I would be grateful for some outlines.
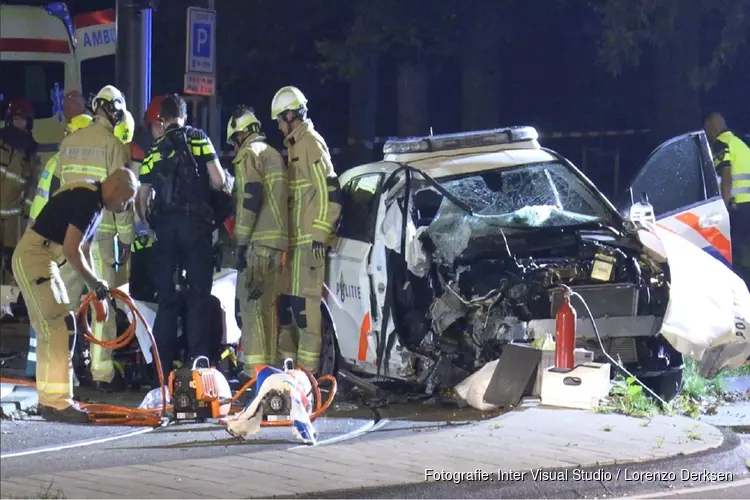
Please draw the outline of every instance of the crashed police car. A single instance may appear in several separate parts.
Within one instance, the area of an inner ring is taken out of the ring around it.
[[[385,144],[383,161],[352,168],[340,177],[344,204],[337,242],[330,254],[324,304],[324,372],[345,366],[352,371],[411,382],[430,392],[455,385],[488,362],[499,358],[504,345],[554,336],[560,286],[565,285],[585,299],[587,310],[577,305],[577,345],[594,352],[595,358],[612,357],[668,400],[680,390],[684,353],[700,359],[710,350],[713,362],[706,372],[747,357],[750,342],[735,328],[723,333],[684,333],[667,316],[686,318],[685,299],[676,305],[672,290],[675,258],[682,284],[701,278],[706,295],[722,289],[740,289],[734,308],[742,326],[747,323],[750,295],[721,261],[715,246],[698,243],[690,225],[678,228],[684,209],[663,204],[656,182],[648,178],[660,165],[665,150],[689,151],[702,183],[689,209],[699,219],[707,209],[717,232],[727,225],[726,211],[716,214],[718,189],[705,136],[697,132],[676,138],[657,149],[636,178],[631,192],[658,197],[651,208],[661,223],[646,229],[621,213],[571,162],[553,151],[541,147],[534,127],[512,127],[487,131],[394,140]],[[713,286],[689,269],[696,266],[720,278]],[[732,352],[715,351],[729,342],[735,344]],[[716,312],[697,308],[692,304],[692,314]]]

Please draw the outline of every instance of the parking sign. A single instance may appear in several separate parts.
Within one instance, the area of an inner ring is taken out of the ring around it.
[[[215,71],[215,38],[216,12],[215,10],[193,7],[189,7],[187,13],[187,48],[186,73],[206,73],[213,74]]]

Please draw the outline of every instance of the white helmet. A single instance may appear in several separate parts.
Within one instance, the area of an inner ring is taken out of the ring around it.
[[[293,86],[286,86],[277,91],[272,101],[271,107],[272,119],[276,120],[279,115],[287,111],[306,111],[307,100],[303,93],[297,88]]]
[[[126,109],[126,102],[124,97],[120,90],[111,85],[107,85],[100,90],[92,99],[92,110],[95,114],[100,109],[102,109],[112,116],[114,121],[113,124],[117,123],[123,118],[123,113]]]
[[[227,124],[227,144],[232,144],[232,137],[238,132],[245,132],[256,133],[260,132],[261,125],[255,114],[253,109],[246,106],[238,106]]]

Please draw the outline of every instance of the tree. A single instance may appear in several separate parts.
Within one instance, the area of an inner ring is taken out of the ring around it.
[[[430,68],[434,67],[452,48],[453,40],[445,35],[455,24],[455,10],[458,0],[431,3],[427,9],[422,2],[411,0],[381,0],[377,2],[359,0],[353,3],[351,28],[339,39],[320,40],[317,44],[318,50],[324,58],[322,68],[332,74],[348,81],[355,81],[360,78],[377,79],[377,70],[373,63],[384,56],[395,62],[397,70],[398,135],[415,135],[428,133],[428,105]],[[367,108],[366,102],[373,102],[370,96],[360,95],[351,99],[357,109]],[[358,86],[372,89],[373,85]]]
[[[601,0],[592,4],[601,16],[602,28],[601,61],[615,77],[627,66],[640,64],[647,50],[653,51],[653,62],[655,69],[657,104],[654,127],[660,140],[695,127],[701,122],[700,92],[711,88],[717,84],[723,70],[735,62],[750,31],[750,0],[725,0],[718,2],[699,0]],[[702,55],[701,47],[703,38],[714,39],[712,50],[707,56]]]

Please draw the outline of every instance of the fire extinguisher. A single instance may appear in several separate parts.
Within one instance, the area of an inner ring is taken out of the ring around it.
[[[575,365],[575,354],[574,354],[576,339],[576,323],[577,315],[575,310],[570,304],[571,293],[570,289],[566,287],[562,289],[562,303],[556,313],[555,363],[556,368],[561,369],[573,369]]]

